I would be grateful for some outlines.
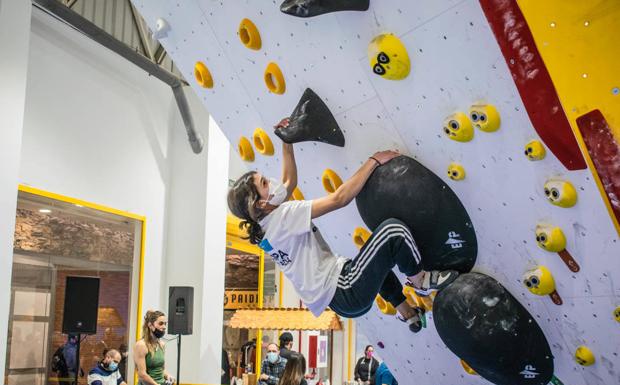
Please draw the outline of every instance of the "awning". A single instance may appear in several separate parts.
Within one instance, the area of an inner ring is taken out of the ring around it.
[[[324,311],[319,317],[315,317],[308,309],[284,308],[278,309],[270,308],[263,309],[249,309],[237,310],[230,321],[230,327],[235,328],[272,330],[342,330],[342,325],[338,316],[335,312],[328,310]]]

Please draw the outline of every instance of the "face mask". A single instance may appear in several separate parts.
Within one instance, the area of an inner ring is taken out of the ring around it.
[[[269,198],[268,203],[274,206],[278,206],[282,204],[286,199],[287,195],[287,191],[285,186],[273,178],[269,178]]]
[[[268,352],[267,357],[269,362],[273,363],[277,362],[278,358],[278,353],[274,352]]]
[[[373,356],[373,352],[367,352],[366,354],[368,358],[371,358]]]
[[[116,371],[118,367],[118,364],[115,362],[113,361],[108,364],[108,370],[111,371]]]
[[[165,331],[163,331],[159,329],[154,329],[153,332],[154,336],[159,339],[160,338],[161,338],[165,335]]]

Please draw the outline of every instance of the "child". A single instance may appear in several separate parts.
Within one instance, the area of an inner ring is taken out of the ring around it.
[[[343,317],[354,318],[363,315],[371,308],[377,292],[396,308],[413,333],[421,330],[423,310],[419,308],[412,308],[406,301],[402,291],[402,286],[392,269],[395,265],[408,279],[408,284],[421,291],[439,290],[451,283],[458,275],[457,271],[425,272],[421,270],[421,258],[409,229],[399,219],[389,218],[379,225],[356,257],[352,261],[333,253],[311,220],[348,205],[360,191],[374,170],[400,154],[394,151],[380,151],[370,157],[349,180],[345,182],[332,194],[311,201],[287,201],[297,185],[297,171],[292,144],[283,143],[283,168],[282,182],[268,178],[257,172],[248,172],[238,179],[228,193],[228,205],[232,213],[243,220],[240,226],[247,229],[250,242],[258,245],[274,260],[296,289],[301,298],[314,315],[318,316],[327,306]],[[275,128],[288,126],[288,119],[283,119]]]

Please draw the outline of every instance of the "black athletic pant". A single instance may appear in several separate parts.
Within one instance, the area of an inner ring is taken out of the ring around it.
[[[402,285],[392,270],[395,265],[404,275],[413,276],[422,270],[421,257],[408,227],[399,220],[391,218],[380,224],[355,258],[345,263],[340,275],[336,292],[329,306],[339,315],[349,318],[356,318],[366,313],[372,306],[377,293],[395,307],[405,301]]]

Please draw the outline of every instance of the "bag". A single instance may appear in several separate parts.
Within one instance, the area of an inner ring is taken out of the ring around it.
[[[63,346],[62,346],[57,349],[52,358],[51,366],[51,370],[58,373],[67,373],[68,369],[64,358],[63,351]]]

